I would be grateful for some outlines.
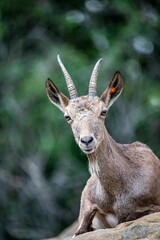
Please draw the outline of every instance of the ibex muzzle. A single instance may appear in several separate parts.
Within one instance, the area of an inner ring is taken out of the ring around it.
[[[73,126],[72,129],[75,134],[75,138],[77,139],[79,147],[80,147],[82,151],[88,154],[91,153],[93,153],[97,147],[97,142],[95,128],[93,118],[91,114],[88,110],[88,114],[82,113],[80,114],[83,115],[79,118],[82,120],[77,121],[77,126]],[[90,114],[91,116],[89,116]],[[79,123],[80,121],[80,125]],[[78,129],[79,127],[79,131]]]
[[[83,136],[85,137],[81,137],[80,140],[80,145],[83,149],[84,147],[84,150],[89,151],[93,149],[94,145],[94,138],[91,136]]]

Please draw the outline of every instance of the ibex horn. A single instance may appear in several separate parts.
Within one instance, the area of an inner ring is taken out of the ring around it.
[[[78,97],[77,91],[72,79],[70,75],[66,69],[64,65],[61,60],[59,55],[57,55],[57,59],[63,73],[66,81],[67,86],[70,96],[71,99],[75,99],[74,98]]]
[[[97,83],[97,79],[101,64],[103,59],[101,59],[103,58],[99,59],[95,65],[94,70],[93,68],[92,74],[90,79],[89,88],[89,96],[95,96],[97,95],[97,91],[96,87]]]

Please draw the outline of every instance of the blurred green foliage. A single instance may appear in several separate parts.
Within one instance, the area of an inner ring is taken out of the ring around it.
[[[124,92],[109,112],[106,123],[108,130],[115,140],[122,143],[128,143],[139,140],[149,145],[160,158],[160,9],[158,0],[151,1],[105,0],[62,1],[52,0],[26,1],[22,0],[0,0],[0,99],[1,103],[0,112],[0,143],[1,147],[0,162],[0,239],[40,239],[54,236],[78,217],[80,195],[86,180],[89,176],[86,157],[80,151],[74,140],[70,128],[65,121],[62,113],[50,104],[45,94],[45,81],[49,76],[67,96],[67,90],[63,76],[57,63],[56,56],[59,53],[68,70],[73,78],[80,94],[86,95],[92,68],[99,57],[104,57],[104,63],[99,77],[98,86],[99,95],[105,89],[115,71],[120,70],[124,78],[125,84]]]

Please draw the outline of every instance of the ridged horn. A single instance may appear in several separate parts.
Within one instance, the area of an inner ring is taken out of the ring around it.
[[[77,91],[73,81],[70,75],[66,69],[64,65],[61,60],[59,55],[57,55],[57,59],[62,71],[64,75],[64,77],[66,81],[67,86],[69,93],[71,99],[73,99],[77,97],[78,97]]]
[[[96,96],[97,94],[97,90],[96,88],[98,75],[102,61],[104,59],[100,58],[102,59],[99,59],[95,65],[94,70],[93,68],[92,74],[90,79],[89,88],[89,96]]]

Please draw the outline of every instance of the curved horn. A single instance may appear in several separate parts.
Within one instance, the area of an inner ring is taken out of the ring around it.
[[[93,68],[92,74],[90,79],[89,88],[89,95],[92,96],[96,96],[97,94],[96,86],[97,84],[97,79],[101,64],[103,59],[101,59],[103,58],[99,59],[95,65],[94,70]]]
[[[71,99],[78,97],[77,91],[75,86],[71,77],[67,71],[61,60],[59,55],[57,55],[57,59],[63,73],[66,81],[67,86],[70,96]]]

